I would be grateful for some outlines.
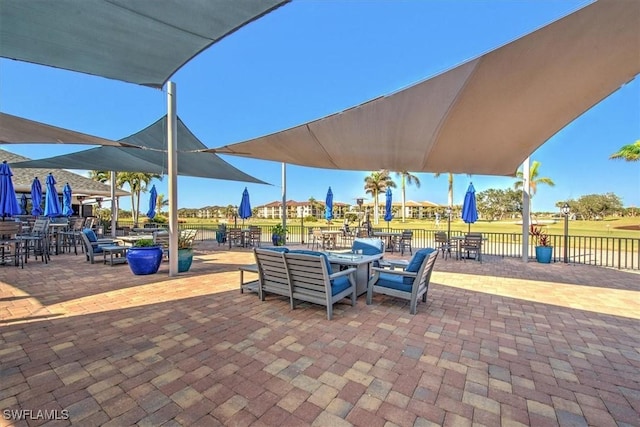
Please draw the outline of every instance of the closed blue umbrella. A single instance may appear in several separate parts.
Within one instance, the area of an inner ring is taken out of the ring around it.
[[[3,218],[7,216],[19,215],[21,212],[17,199],[12,181],[12,173],[10,168],[6,161],[4,161],[0,166],[0,213]]]
[[[388,226],[389,228],[389,223],[392,219],[393,218],[392,209],[392,192],[390,187],[388,187],[385,194],[386,199],[385,202],[385,211],[384,220],[388,222]]]
[[[42,206],[42,187],[39,178],[35,177],[31,187],[31,194],[32,206],[31,215],[35,216],[39,216],[43,214]]]
[[[475,223],[478,218],[475,193],[475,188],[471,182],[465,195],[462,211],[462,219],[464,222],[469,224],[469,232],[471,223]]]
[[[157,195],[157,191],[155,185],[153,185],[150,191],[149,200],[149,209],[146,214],[146,215],[149,219],[153,219],[155,217],[156,211]]]
[[[252,216],[249,192],[245,186],[244,192],[243,190],[241,202],[238,209],[238,215],[243,221],[243,227],[244,225],[244,220]]]
[[[73,215],[72,200],[72,190],[69,184],[70,183],[66,183],[63,189],[63,207],[62,212],[63,216],[67,216],[68,217]]]
[[[44,211],[44,215],[50,217],[57,217],[61,216],[61,208],[56,188],[55,187],[56,181],[50,172],[45,182],[46,188],[45,207]]]
[[[27,198],[26,194],[23,193],[21,197],[20,204],[21,214],[26,215],[27,213]]]
[[[333,218],[333,194],[331,188],[332,187],[329,187],[326,198],[325,202],[326,204],[325,215],[325,219],[330,222]]]

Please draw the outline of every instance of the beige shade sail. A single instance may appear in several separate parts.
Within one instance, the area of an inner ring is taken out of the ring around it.
[[[640,1],[599,0],[528,35],[434,77],[389,95],[380,97],[358,106],[293,128],[209,151],[321,168],[351,170],[373,170],[382,168],[398,171],[457,173],[512,176],[525,158],[566,125],[640,73]]]
[[[0,144],[73,144],[96,145],[127,147],[134,147],[136,146],[122,141],[115,141],[62,128],[4,113],[0,113]]]

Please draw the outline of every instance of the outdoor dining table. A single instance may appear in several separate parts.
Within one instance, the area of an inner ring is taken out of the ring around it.
[[[361,295],[366,293],[369,279],[371,272],[371,266],[373,262],[379,260],[383,255],[382,253],[373,255],[354,254],[346,252],[347,253],[325,252],[330,263],[330,264],[347,266],[356,268],[356,295]]]
[[[450,240],[455,246],[456,255],[456,259],[458,260],[462,259],[461,249],[460,249],[462,244],[465,240],[467,236],[461,235],[463,236],[452,236],[451,235]],[[482,242],[484,242],[488,240],[488,238],[483,236],[482,238]]]

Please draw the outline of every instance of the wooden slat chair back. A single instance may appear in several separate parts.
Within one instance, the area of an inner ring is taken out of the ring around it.
[[[461,256],[465,259],[473,256],[473,258],[482,263],[482,242],[483,238],[481,234],[466,234],[465,239],[460,246]]]
[[[412,242],[413,232],[410,230],[406,230],[402,232],[398,242],[399,250],[400,251],[403,256],[404,252],[407,248],[412,256]]]
[[[260,247],[261,236],[262,234],[262,229],[258,226],[250,226],[249,229],[249,235],[250,245]]]
[[[435,237],[436,249],[441,251],[446,260],[447,255],[451,256],[451,248],[447,233],[443,232],[436,232]]]
[[[418,250],[409,263],[405,270],[388,270],[377,267],[373,267],[374,273],[374,278],[369,284],[367,292],[367,304],[371,304],[373,293],[379,293],[410,301],[410,314],[416,314],[418,298],[422,297],[422,301],[426,303],[428,288],[432,271],[439,252],[437,249],[429,248]]]
[[[170,236],[168,231],[156,231],[152,232],[154,244],[160,245],[163,251],[163,257],[168,258],[169,254],[169,246]]]
[[[258,293],[260,300],[264,301],[265,297],[265,293],[271,293],[291,298],[290,286],[283,252],[274,250],[254,248],[254,254],[258,268],[259,279],[258,288]]]
[[[333,305],[344,298],[350,297],[351,305],[355,307],[356,301],[355,268],[351,268],[334,273],[331,271],[331,267],[325,255],[321,253],[310,251],[290,251],[284,255],[291,291],[291,306],[293,310],[299,300],[327,306],[327,319],[331,321],[333,313]]]
[[[242,246],[243,234],[242,230],[239,228],[231,228],[227,229],[227,237],[229,245],[229,249],[231,249],[233,245],[238,246]]]

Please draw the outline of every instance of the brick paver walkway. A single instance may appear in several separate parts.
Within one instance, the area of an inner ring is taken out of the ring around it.
[[[339,303],[330,322],[323,307],[304,304],[292,311],[287,300],[272,295],[263,303],[252,293],[239,294],[237,266],[253,262],[250,250],[225,251],[215,245],[201,245],[191,272],[170,280],[166,262],[155,276],[133,276],[126,265],[109,266],[86,263],[82,255],[54,255],[49,265],[32,261],[23,269],[0,266],[0,425],[39,425],[47,422],[36,412],[46,410],[62,419],[50,425],[141,425],[370,426],[500,425],[640,426],[640,275],[590,266],[524,264],[517,260],[486,257],[483,263],[438,259],[426,304],[418,304],[418,315],[410,316],[405,302],[378,295],[370,307],[361,296],[356,307]],[[12,414],[30,418],[29,422],[9,420],[10,410],[23,410]]]

